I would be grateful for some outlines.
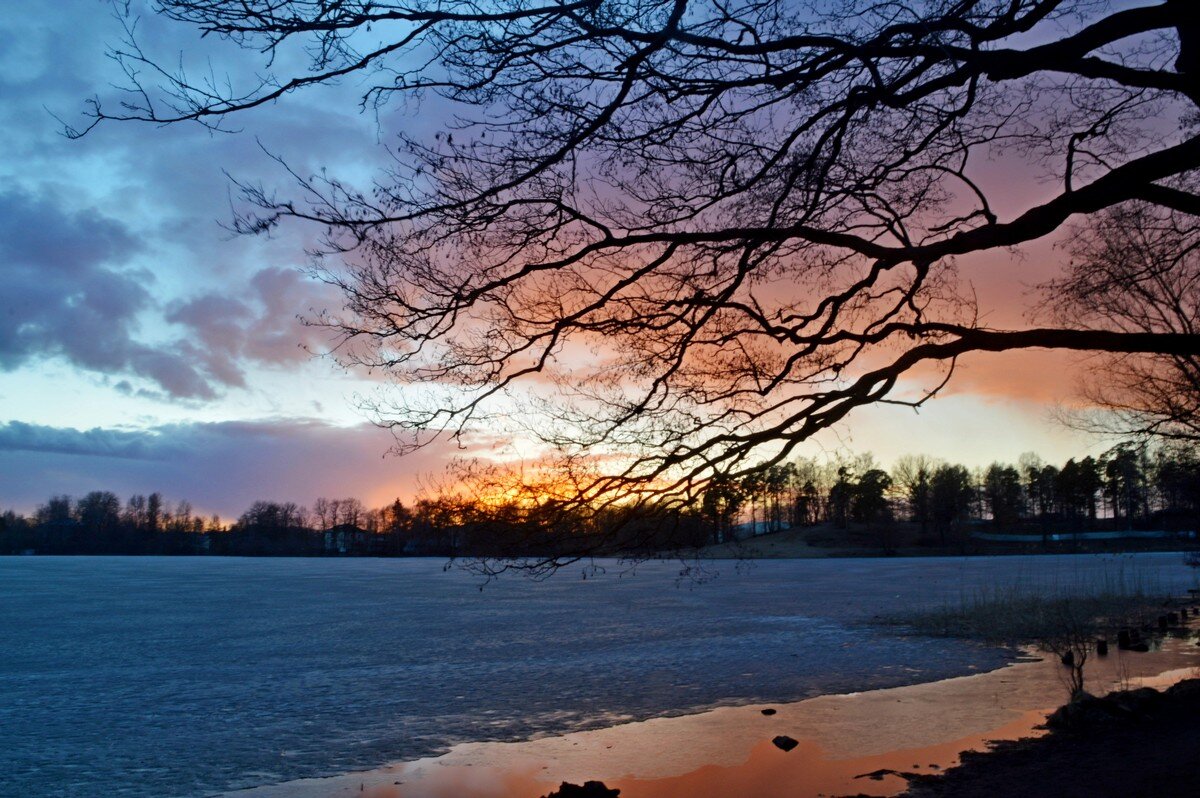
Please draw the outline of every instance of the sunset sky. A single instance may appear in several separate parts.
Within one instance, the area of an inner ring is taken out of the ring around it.
[[[256,498],[309,502],[318,495],[360,497],[372,505],[413,494],[422,476],[437,475],[453,448],[436,446],[405,459],[384,456],[391,436],[369,425],[355,404],[385,384],[344,372],[327,358],[312,357],[328,343],[296,316],[340,304],[337,294],[303,276],[304,246],[312,230],[285,228],[271,239],[236,237],[220,226],[230,218],[230,186],[225,174],[282,186],[281,173],[258,146],[283,156],[299,170],[363,177],[385,158],[379,141],[399,125],[415,133],[438,124],[433,108],[381,119],[352,113],[361,87],[355,82],[306,94],[238,118],[238,134],[212,133],[198,126],[103,125],[78,142],[66,139],[54,114],[76,125],[85,99],[95,94],[115,102],[110,85],[120,79],[104,50],[122,34],[107,5],[90,0],[63,0],[52,15],[35,4],[8,4],[0,21],[0,135],[5,155],[0,161],[0,509],[30,510],[49,495],[109,488],[122,496],[159,490],[172,499],[188,498],[201,512],[235,516]],[[897,407],[866,409],[806,451],[873,451],[884,464],[904,453],[926,453],[976,466],[1034,450],[1051,462],[1103,450],[1105,443],[1067,431],[1051,418],[1055,402],[1070,399],[1075,377],[1069,357],[1030,353],[969,358],[944,396],[917,414]],[[993,327],[1018,327],[1034,286],[1051,274],[1061,252],[1041,241],[1020,258],[1004,252],[965,267]],[[139,35],[163,55],[196,48],[196,33],[145,14]],[[1002,162],[988,169],[992,179],[1012,182],[1014,199],[1039,191],[1034,171]]]

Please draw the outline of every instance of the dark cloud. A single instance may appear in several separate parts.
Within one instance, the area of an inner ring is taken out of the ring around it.
[[[460,453],[449,444],[427,448],[405,458],[383,457],[394,441],[388,432],[367,424],[344,428],[309,419],[275,420],[165,425],[142,431],[94,429],[85,431],[10,421],[0,427],[0,505],[30,512],[52,494],[80,495],[95,489],[111,490],[123,496],[159,490],[173,500],[188,499],[200,510],[234,518],[255,500],[268,499],[309,503],[318,496],[357,496],[372,505],[381,505],[398,496],[406,500],[417,492],[422,475],[439,475],[452,455]]]
[[[11,421],[0,425],[0,452],[35,452],[143,460],[161,460],[176,454],[177,450],[163,444],[152,433],[96,428],[84,431],[68,428],[61,428]]]
[[[216,399],[220,387],[244,387],[246,366],[256,363],[276,365],[301,362],[309,356],[301,345],[321,346],[316,334],[298,322],[297,314],[330,297],[296,270],[268,267],[250,277],[241,300],[212,292],[167,307],[165,320],[184,327],[184,337],[151,346],[139,339],[140,320],[162,312],[154,293],[155,281],[149,273],[124,266],[143,248],[126,226],[93,210],[69,212],[49,198],[12,190],[0,193],[0,268],[4,273],[0,304],[0,369],[11,371],[29,362],[57,356],[81,368],[112,375],[131,375],[151,382],[172,399]]]
[[[124,35],[110,5],[89,0],[68,0],[60,10],[71,25],[48,25],[44,10],[15,6],[0,17],[0,146],[7,155],[0,174],[10,188],[0,193],[0,373],[53,358],[125,381],[125,395],[208,401],[219,398],[225,388],[243,388],[256,364],[289,365],[305,359],[302,343],[322,348],[312,332],[296,322],[296,315],[328,304],[293,267],[316,231],[291,228],[275,240],[229,237],[217,224],[228,217],[229,183],[222,169],[257,179],[268,163],[257,141],[284,154],[304,173],[331,164],[386,156],[374,146],[371,120],[342,113],[345,102],[265,108],[244,118],[245,135],[214,136],[200,126],[103,125],[79,141],[68,140],[52,112],[74,126],[87,125],[85,99],[97,95],[110,107],[123,99],[115,87],[126,80],[104,52]],[[162,53],[188,53],[203,68],[205,46],[195,29],[162,20],[149,3],[136,0],[131,7],[144,40]],[[236,59],[224,65],[243,74]],[[286,172],[277,170],[280,182],[291,182]]]
[[[153,280],[147,273],[122,268],[140,249],[140,244],[124,225],[93,210],[67,211],[49,198],[10,189],[0,193],[0,267],[3,273],[3,290],[0,294],[0,369],[13,370],[29,361],[58,356],[79,367],[110,374],[131,374],[151,380],[174,397],[209,399],[216,393],[182,354],[153,347],[137,341],[138,315],[154,305],[150,289]]]

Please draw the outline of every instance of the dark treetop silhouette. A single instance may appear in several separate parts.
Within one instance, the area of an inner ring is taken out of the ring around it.
[[[559,447],[567,473],[565,493],[595,502],[642,497],[684,502],[714,473],[745,473],[754,458],[782,461],[798,443],[869,402],[919,404],[937,391],[963,353],[1033,347],[1189,356],[1200,354],[1200,339],[1189,331],[1132,329],[1105,323],[1010,330],[984,327],[954,276],[957,258],[1017,246],[1131,201],[1190,215],[1200,206],[1186,178],[1200,165],[1200,23],[1190,0],[1169,0],[1138,7],[1080,0],[930,0],[923,2],[742,0],[730,3],[645,0],[380,2],[161,0],[157,13],[263,55],[262,71],[221,82],[161,68],[132,38],[113,53],[133,82],[121,105],[92,102],[92,120],[194,121],[221,129],[233,115],[356,72],[368,80],[361,102],[369,110],[432,94],[456,116],[429,141],[396,132],[399,152],[370,188],[298,173],[296,199],[281,199],[252,183],[240,184],[250,208],[236,223],[254,233],[292,217],[324,225],[326,252],[342,255],[322,273],[346,292],[346,311],[315,320],[340,334],[342,359],[447,389],[436,401],[378,407],[383,423],[429,435],[478,429],[511,408],[510,390],[525,385],[530,434]],[[980,177],[975,163],[1003,150],[1036,164],[1056,181],[1007,219],[992,209],[999,191]],[[931,363],[940,370],[916,397],[896,390],[899,379]],[[309,55],[307,70],[293,75],[272,71],[300,46]]]

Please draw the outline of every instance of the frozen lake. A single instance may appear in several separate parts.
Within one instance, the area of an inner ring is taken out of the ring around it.
[[[1110,556],[762,561],[745,570],[719,563],[717,578],[699,585],[677,580],[678,564],[652,562],[627,575],[611,563],[606,574],[582,580],[577,567],[541,583],[512,577],[478,590],[479,580],[434,560],[158,558],[0,558],[0,794],[16,796],[201,796],[238,788],[353,770],[434,753],[460,741],[519,739],[725,704],[785,700],[937,679],[1001,665],[1008,653],[964,642],[909,637],[868,624],[875,614],[957,601],[987,585],[1070,585],[1125,580],[1166,591],[1196,584],[1178,553]]]

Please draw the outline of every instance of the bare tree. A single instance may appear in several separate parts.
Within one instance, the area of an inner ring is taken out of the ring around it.
[[[158,13],[266,59],[255,79],[195,80],[183,69],[161,67],[131,39],[113,53],[131,79],[130,92],[117,107],[93,101],[91,125],[110,119],[225,125],[229,117],[347,75],[364,75],[366,110],[436,93],[448,109],[446,129],[423,141],[398,132],[394,164],[369,186],[297,174],[297,195],[281,199],[252,183],[240,184],[251,209],[236,222],[244,232],[267,231],[289,218],[325,227],[325,278],[345,291],[346,311],[316,320],[340,334],[343,359],[447,390],[426,405],[398,402],[377,407],[381,422],[418,438],[529,421],[520,432],[558,448],[564,460],[599,457],[609,468],[579,492],[593,505],[638,496],[689,503],[713,474],[736,480],[764,461],[781,462],[797,444],[870,402],[920,405],[939,390],[960,355],[1035,347],[1185,357],[1200,355],[1200,339],[1190,331],[1071,325],[1013,330],[984,327],[955,275],[976,253],[1017,247],[1132,201],[1193,215],[1200,201],[1183,179],[1200,165],[1195,106],[1200,99],[1200,23],[1189,0],[1134,6],[1089,0],[918,0],[914,3],[660,0],[448,0],[434,4],[344,0],[159,0]],[[998,214],[996,199],[1015,196],[981,178],[977,163],[1001,152],[1037,164],[1051,180],[1022,208]],[[278,55],[309,52],[308,71],[277,75]],[[902,377],[927,380],[916,395],[897,390]]]
[[[1038,615],[1038,619],[1036,636],[1038,648],[1058,657],[1064,668],[1063,679],[1071,700],[1079,699],[1085,692],[1085,666],[1101,627],[1101,619],[1086,616],[1086,610],[1076,605],[1070,598],[1065,597],[1057,601],[1047,604]]]
[[[345,498],[333,501],[334,511],[338,523],[342,525],[358,526],[364,521],[367,511],[362,501],[356,498]]]
[[[1200,319],[1200,217],[1136,200],[1101,212],[1074,239],[1069,273],[1047,286],[1053,309],[1060,318],[1079,318],[1110,329],[1132,332],[1196,334]],[[1084,395],[1100,412],[1083,411],[1067,418],[1071,424],[1092,431],[1126,436],[1143,436],[1200,443],[1200,359],[1193,353],[1145,354],[1102,355],[1102,364],[1084,384]]]
[[[336,509],[332,506],[333,502],[324,497],[318,497],[313,504],[313,514],[320,529],[325,530],[337,524]]]
[[[933,474],[943,463],[927,455],[905,455],[898,458],[893,466],[891,474],[892,484],[902,496],[908,508],[910,520],[920,524],[922,535],[926,532],[931,517],[930,498],[930,481]]]

